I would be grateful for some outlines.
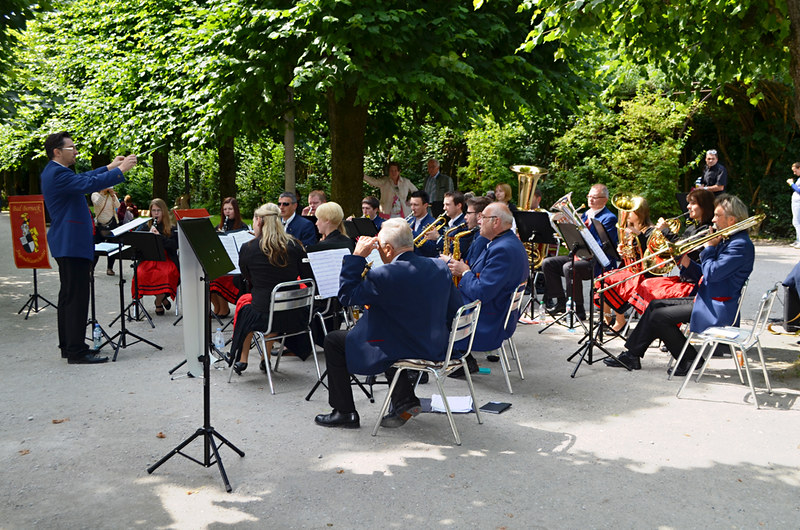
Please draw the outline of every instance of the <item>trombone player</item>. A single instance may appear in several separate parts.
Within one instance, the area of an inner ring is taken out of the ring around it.
[[[688,321],[692,332],[701,332],[712,326],[733,326],[742,287],[754,268],[754,247],[746,229],[731,233],[730,227],[748,218],[747,208],[741,200],[734,196],[723,194],[716,199],[713,221],[717,231],[722,231],[725,237],[713,237],[705,241],[705,248],[700,252],[700,264],[693,261],[685,254],[680,260],[681,273],[701,281],[694,297],[654,300],[648,307],[638,324],[625,343],[626,350],[619,355],[618,359],[606,358],[603,363],[612,367],[623,367],[634,370],[641,369],[641,359],[652,341],[660,338],[673,357],[677,359],[687,339],[677,326]],[[685,376],[698,353],[690,343],[687,348],[681,363],[673,369],[674,376]]]

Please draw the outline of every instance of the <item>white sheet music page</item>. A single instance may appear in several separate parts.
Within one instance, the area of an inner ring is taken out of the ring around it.
[[[151,217],[139,217],[127,223],[121,225],[111,231],[112,235],[115,237],[119,236],[119,235],[135,229],[139,226],[148,222],[151,220]]]
[[[350,254],[349,249],[344,248],[342,249],[333,249],[308,253],[308,257],[318,288],[320,298],[329,298],[338,296],[339,285],[339,281],[342,265],[343,257]]]
[[[232,237],[236,244],[236,248],[240,251],[243,245],[256,237],[250,232],[246,230],[230,233],[230,237]]]
[[[235,268],[231,271],[227,274],[240,274],[239,263],[239,252],[234,239],[231,235],[219,233],[219,238],[229,257],[233,263]]]

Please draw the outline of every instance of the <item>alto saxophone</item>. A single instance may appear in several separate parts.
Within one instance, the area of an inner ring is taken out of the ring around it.
[[[459,261],[461,257],[460,239],[467,235],[476,233],[480,228],[479,226],[474,227],[474,228],[460,232],[453,237],[453,247],[452,260]],[[461,278],[457,276],[453,276],[453,281],[456,287],[458,287]]]
[[[442,237],[443,237],[443,248],[442,255],[451,255],[450,241],[455,238],[450,235],[454,233],[459,233],[467,228],[467,223],[462,223],[447,230]]]

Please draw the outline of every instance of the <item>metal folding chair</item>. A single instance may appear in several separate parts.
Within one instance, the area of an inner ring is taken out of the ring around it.
[[[762,295],[760,306],[751,329],[733,326],[707,328],[704,332],[695,334],[698,340],[702,340],[702,346],[677,394],[678,398],[689,381],[693,372],[706,351],[713,352],[716,344],[728,344],[734,352],[733,359],[741,382],[745,383],[742,378],[740,361],[744,366],[748,383],[757,409],[759,405],[752,380],[747,353],[754,344],[757,348],[768,393],[771,393],[771,387],[764,359],[759,337],[768,324],[769,317],[780,283],[777,283]],[[708,365],[707,361],[697,376],[696,381],[700,380]],[[735,354],[736,350],[741,351],[741,359]]]
[[[279,362],[284,350],[284,342],[286,338],[307,333],[310,341],[312,353],[317,373],[318,379],[322,376],[311,329],[311,322],[314,312],[313,307],[315,295],[314,280],[310,279],[302,279],[300,280],[280,283],[274,287],[271,294],[269,318],[267,329],[254,332],[254,337],[257,341],[258,349],[264,357],[267,377],[269,382],[271,394],[275,394],[272,376],[273,369],[269,358],[269,353],[266,349],[266,339],[273,341],[280,341],[280,348],[275,360],[274,371],[278,371]],[[308,311],[304,328],[298,331],[286,333],[282,333],[278,330],[273,330],[274,317],[278,312],[295,310],[307,307]],[[233,366],[236,360],[231,358],[231,366],[228,381],[230,383],[234,371]],[[276,331],[278,335],[267,337]]]
[[[453,320],[446,355],[444,361],[432,361],[424,359],[403,359],[394,363],[393,367],[397,369],[390,386],[372,433],[376,437],[383,416],[387,413],[392,393],[400,377],[408,377],[403,371],[410,370],[421,372],[428,372],[436,382],[457,446],[462,444],[443,387],[443,383],[451,372],[459,368],[463,368],[468,385],[478,423],[482,425],[482,420],[475,396],[473,384],[466,361],[466,357],[471,351],[472,345],[480,311],[480,299],[469,304],[462,306],[458,311]],[[468,338],[468,345],[462,356],[457,359],[451,359],[455,343]]]
[[[501,343],[500,354],[499,355],[505,379],[509,393],[513,394],[513,392],[510,381],[509,373],[511,369],[509,359],[508,351],[511,353],[511,358],[515,359],[520,376],[524,381],[524,376],[519,355],[513,340],[513,334]],[[524,292],[527,285],[527,281],[520,284],[516,290],[512,293],[509,306],[503,326],[504,331],[508,327],[509,321],[513,313],[519,310],[522,304]],[[508,350],[506,348],[506,344],[508,344]]]

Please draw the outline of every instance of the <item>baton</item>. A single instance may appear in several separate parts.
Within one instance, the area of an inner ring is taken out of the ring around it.
[[[166,143],[164,143],[162,144],[157,146],[140,154],[136,155],[138,157],[136,158],[142,157],[166,145]]]

